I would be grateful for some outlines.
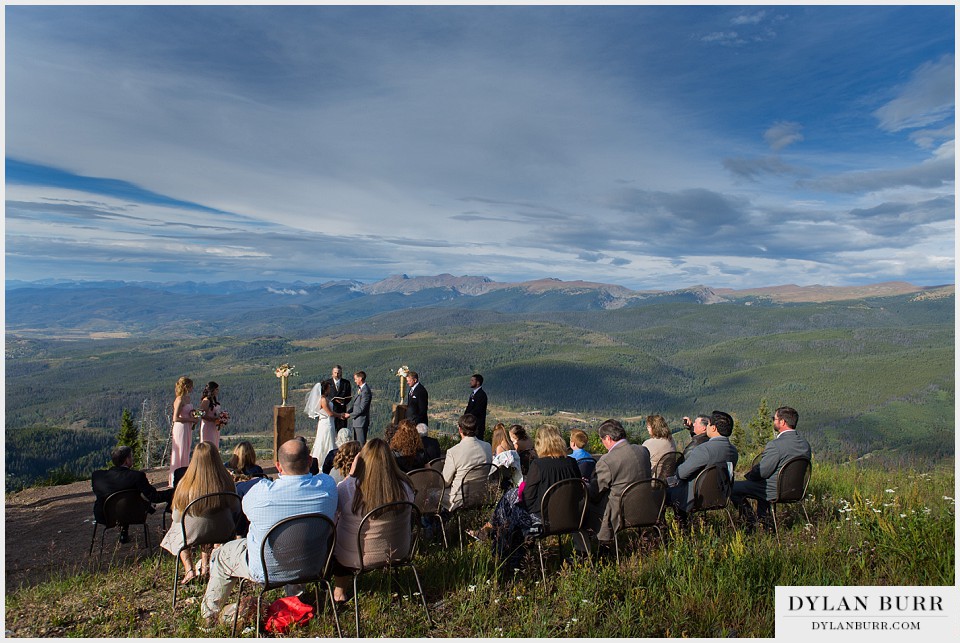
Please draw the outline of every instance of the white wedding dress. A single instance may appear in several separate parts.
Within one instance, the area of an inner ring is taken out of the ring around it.
[[[305,411],[309,417],[318,419],[317,431],[311,455],[322,464],[327,454],[335,448],[336,430],[333,419],[324,412],[321,406],[320,384],[318,382],[308,395]]]
[[[311,455],[315,458],[322,464],[327,454],[335,448],[335,443],[336,431],[333,418],[325,415],[322,410],[319,413],[316,437]]]

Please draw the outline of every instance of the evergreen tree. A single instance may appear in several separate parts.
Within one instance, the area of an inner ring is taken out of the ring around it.
[[[745,437],[745,433],[742,425],[739,419],[735,419],[734,424],[733,431],[729,439],[733,445],[737,448],[738,453],[742,453],[744,451],[746,438]]]
[[[117,446],[129,446],[133,449],[134,468],[140,468],[142,465],[142,457],[139,430],[134,423],[131,413],[128,409],[124,409],[122,413],[120,428],[117,437]]]
[[[771,415],[773,415],[769,408],[766,399],[762,398],[756,413],[749,423],[746,433],[746,448],[750,455],[752,457],[761,452],[769,440],[776,436]]]

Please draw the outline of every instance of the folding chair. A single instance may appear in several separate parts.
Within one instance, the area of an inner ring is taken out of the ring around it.
[[[662,533],[660,526],[663,520],[667,494],[667,487],[665,482],[657,477],[634,482],[627,486],[619,500],[619,524],[615,527],[614,540],[616,558],[618,565],[620,561],[619,554],[618,533],[633,528],[640,530],[652,527],[656,529],[662,539]]]
[[[362,518],[357,536],[357,544],[361,567],[353,572],[353,582],[356,631],[357,638],[361,638],[358,580],[361,575],[379,569],[387,568],[390,572],[392,581],[395,581],[394,572],[398,567],[408,567],[412,569],[426,617],[428,625],[432,625],[425,597],[416,567],[413,563],[420,532],[420,514],[415,504],[407,501],[399,501],[384,504],[373,509]],[[403,542],[395,542],[396,534],[409,533],[409,544],[405,546]],[[390,534],[394,538],[383,538],[382,534]]]
[[[343,638],[330,583],[328,578],[336,540],[336,527],[329,517],[319,512],[288,517],[273,525],[266,534],[261,544],[259,553],[264,579],[262,583],[240,579],[232,636],[235,636],[245,582],[257,583],[260,587],[257,603],[256,633],[259,638],[260,630],[262,597],[265,592],[289,584],[314,584],[316,607],[320,610],[319,584],[324,583],[334,619],[338,636]]]
[[[146,548],[150,547],[149,533],[146,523],[149,505],[137,489],[129,489],[112,493],[105,499],[103,507],[104,522],[99,523],[94,519],[94,528],[88,555],[92,555],[92,551],[98,526],[102,525],[100,555],[102,556],[105,533],[109,529],[116,527],[126,527],[143,524],[144,530],[144,544]]]

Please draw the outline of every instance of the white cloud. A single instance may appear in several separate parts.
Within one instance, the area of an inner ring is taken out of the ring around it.
[[[894,132],[914,128],[925,127],[942,122],[952,116],[954,111],[954,95],[955,69],[953,56],[946,55],[935,61],[925,63],[916,69],[907,83],[898,89],[897,96],[874,112],[882,130]]]
[[[803,137],[801,133],[802,127],[799,123],[786,121],[781,121],[768,128],[764,134],[764,138],[773,151],[779,151],[788,146],[796,142],[802,141]]]

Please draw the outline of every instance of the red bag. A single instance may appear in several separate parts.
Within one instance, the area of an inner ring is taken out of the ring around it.
[[[296,595],[275,600],[267,609],[267,619],[264,626],[266,631],[281,634],[287,633],[291,626],[304,624],[314,617],[314,607],[304,603]]]

